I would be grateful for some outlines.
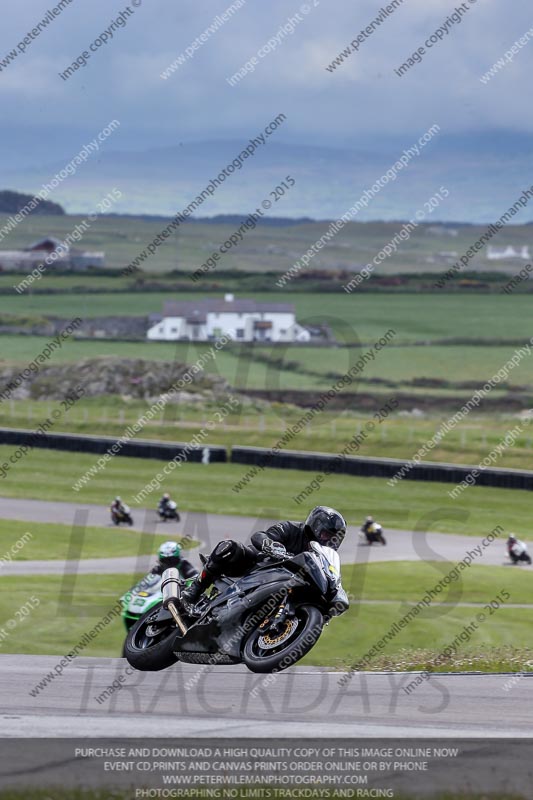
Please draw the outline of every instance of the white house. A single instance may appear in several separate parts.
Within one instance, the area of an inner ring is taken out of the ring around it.
[[[227,294],[224,299],[208,299],[193,301],[171,301],[164,303],[163,315],[151,315],[150,320],[152,324],[147,333],[148,340],[185,340],[204,341],[215,340],[227,334],[237,341],[248,342],[256,341],[271,342],[308,342],[312,336],[309,331],[296,322],[294,305],[282,303],[259,303],[252,299],[235,299],[232,294]]]
[[[496,247],[488,246],[487,251],[487,260],[500,260],[513,259],[530,260],[531,257],[529,251],[529,247],[525,245],[518,249],[510,245],[500,250]]]

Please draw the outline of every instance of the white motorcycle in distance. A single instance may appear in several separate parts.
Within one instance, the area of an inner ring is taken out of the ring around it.
[[[507,543],[507,551],[513,565],[519,564],[521,562],[530,565],[532,564],[532,560],[528,552],[527,546],[521,541],[513,536],[509,536]]]
[[[178,522],[180,521],[180,515],[178,511],[176,502],[169,500],[166,505],[159,503],[157,511],[161,521],[165,522],[167,520],[174,520]]]

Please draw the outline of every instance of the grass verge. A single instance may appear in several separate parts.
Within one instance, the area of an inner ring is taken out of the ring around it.
[[[126,529],[88,527],[83,529],[52,523],[23,522],[0,519],[0,557],[15,561],[67,559],[70,552],[76,552],[76,558],[107,558],[142,555],[156,553],[159,545],[168,538],[161,535],[144,534]],[[198,543],[187,540],[186,544],[189,549]]]
[[[332,475],[304,503],[298,504],[293,500],[314,477],[316,473],[293,470],[265,469],[239,493],[232,490],[247,471],[246,467],[236,464],[197,464],[185,463],[163,482],[158,490],[146,498],[142,505],[155,506],[159,495],[164,491],[173,492],[182,510],[252,516],[259,518],[303,519],[313,505],[324,504],[340,509],[351,525],[359,525],[366,514],[377,515],[385,528],[413,528],[423,531],[439,531],[483,537],[498,524],[526,539],[531,523],[531,501],[530,492],[482,487],[467,488],[455,501],[447,495],[454,485],[404,480],[391,488],[385,479]],[[0,480],[0,496],[85,503],[108,503],[117,492],[136,510],[132,498],[162,470],[164,462],[145,459],[117,457],[85,487],[79,492],[72,491],[72,484],[95,463],[96,456],[34,449],[13,467],[5,479]],[[14,451],[11,447],[1,446],[0,464]]]
[[[323,411],[298,436],[292,445],[295,450],[340,453],[354,435],[364,429],[367,433],[356,452],[360,456],[410,459],[450,417],[449,413],[432,413],[421,416],[391,414],[370,433],[365,429],[365,423],[376,420],[373,413],[394,396],[396,390],[379,388],[382,395],[372,394],[372,403],[366,411]],[[229,448],[237,442],[241,445],[271,448],[288,428],[302,418],[303,410],[295,406],[258,401],[243,407],[241,414],[233,414],[206,434],[205,443],[223,445]],[[520,424],[520,414],[469,415],[467,422],[450,431],[431,452],[429,460],[476,465],[504,439],[509,430]],[[83,398],[61,419],[61,432],[113,436],[117,439],[147,411],[149,403],[133,399],[126,401],[116,395],[96,398]],[[213,419],[218,408],[216,403],[207,402],[202,404],[178,405],[168,404],[159,418],[148,422],[140,436],[155,440],[188,442]],[[41,422],[50,417],[58,401],[19,400],[0,404],[0,427],[34,429]],[[523,431],[514,438],[513,446],[506,448],[498,459],[497,467],[531,469],[533,457],[533,430],[522,420]],[[472,389],[465,392],[465,401],[471,397]],[[499,400],[504,401],[503,393],[495,392]]]

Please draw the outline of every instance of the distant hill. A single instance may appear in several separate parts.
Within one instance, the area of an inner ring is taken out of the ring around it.
[[[34,196],[20,193],[16,191],[6,190],[0,190],[0,213],[7,214],[15,214],[19,212],[29,203],[34,199]],[[29,213],[36,215],[40,214],[51,215],[64,215],[65,211],[62,206],[57,203],[39,199],[39,202],[35,209]]]
[[[233,225],[239,226],[247,215],[244,211],[240,214],[217,215],[210,217],[192,216],[185,220],[184,224]],[[314,223],[318,221],[308,217],[293,218],[289,217],[265,217],[257,221],[257,225],[264,225],[272,227],[290,227],[296,225],[304,225]],[[130,217],[133,219],[140,219],[148,221],[160,221],[165,222],[172,218],[168,215],[161,215],[139,214],[135,215],[123,214],[105,214],[104,217],[124,219]]]
[[[182,142],[174,146],[135,151],[103,150],[87,169],[81,170],[60,185],[53,195],[70,213],[87,214],[95,210],[98,202],[117,186],[122,191],[122,199],[110,210],[122,214],[169,217],[186,208],[214,180],[219,184],[194,211],[195,218],[211,218],[224,223],[265,208],[263,219],[286,217],[297,219],[336,219],[352,207],[377,180],[389,170],[405,150],[417,145],[416,137],[405,135],[363,141],[354,130],[353,146],[343,148],[287,143],[274,136],[221,182],[217,180],[223,169],[232,163],[248,140]],[[405,220],[422,210],[441,186],[448,190],[448,196],[433,213],[427,212],[427,221],[486,224],[499,218],[531,184],[529,177],[533,154],[533,138],[511,132],[483,132],[468,135],[450,134],[443,130],[432,139],[397,177],[381,188],[356,217],[359,222]],[[63,162],[59,161],[3,170],[4,179],[24,191],[36,191],[62,168]],[[519,225],[533,220],[532,202],[513,221]],[[296,183],[284,191],[283,182],[290,175]]]

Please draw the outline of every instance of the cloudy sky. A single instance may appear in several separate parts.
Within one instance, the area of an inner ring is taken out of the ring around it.
[[[383,3],[359,0],[308,0],[303,14],[301,0],[238,0],[243,6],[165,81],[160,75],[231,4],[229,0],[133,0],[127,24],[66,82],[59,75],[108,28],[126,6],[115,0],[74,0],[40,35],[0,71],[0,101],[2,109],[0,168],[24,167],[70,157],[110,121],[118,118],[121,127],[105,145],[110,151],[148,149],[204,140],[247,140],[279,112],[287,114],[287,122],[277,134],[279,142],[359,149],[399,136],[409,143],[436,122],[447,133],[471,134],[473,142],[480,133],[505,132],[529,134],[533,128],[533,108],[529,100],[530,78],[533,65],[533,39],[485,86],[479,77],[533,26],[528,0],[512,0],[512,14],[502,0],[467,0],[462,22],[449,27],[449,33],[401,78],[394,72],[449,16],[459,4],[445,0],[407,0],[333,73],[324,69],[379,13]],[[5,0],[0,40],[0,64],[54,5],[48,0]],[[226,82],[292,19],[297,19],[293,32],[280,36],[275,51],[259,59],[254,71],[233,87]]]

